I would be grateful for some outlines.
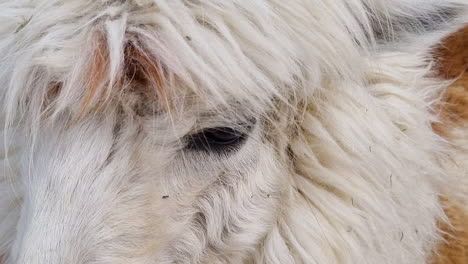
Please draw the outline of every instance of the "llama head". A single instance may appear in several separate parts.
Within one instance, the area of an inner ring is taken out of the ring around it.
[[[423,263],[436,241],[436,221],[442,216],[436,194],[441,173],[433,158],[441,147],[427,124],[432,118],[428,109],[440,85],[425,78],[424,57],[428,48],[452,23],[457,24],[463,1],[328,1],[271,0],[247,1],[169,1],[161,0],[103,1],[0,1],[0,19],[6,26],[0,29],[0,84],[10,165],[16,169],[1,179],[0,230],[0,255],[4,253],[6,263],[252,263],[316,263],[358,262],[363,259],[372,263],[401,262]],[[384,229],[390,234],[377,236]]]

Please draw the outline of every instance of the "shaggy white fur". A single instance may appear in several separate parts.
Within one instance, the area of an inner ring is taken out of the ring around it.
[[[149,263],[429,263],[440,240],[436,222],[445,220],[439,195],[463,197],[466,187],[459,187],[456,170],[445,170],[451,154],[449,145],[432,131],[430,122],[438,122],[434,107],[447,83],[431,79],[431,46],[467,21],[467,0],[200,0],[0,0],[0,98],[4,128],[0,179],[0,252],[6,264]],[[198,135],[220,127],[232,128],[243,137],[228,145],[206,150],[194,148]]]

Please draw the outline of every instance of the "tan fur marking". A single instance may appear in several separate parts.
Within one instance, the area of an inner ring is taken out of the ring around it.
[[[450,225],[444,223],[438,224],[443,233],[443,237],[446,242],[439,247],[436,257],[433,263],[436,264],[464,264],[468,263],[468,213],[463,210],[462,206],[443,198],[442,201],[445,206],[445,212],[450,221]]]
[[[435,53],[438,60],[438,73],[441,78],[448,79],[459,78],[445,92],[440,109],[440,115],[442,123],[433,124],[434,131],[451,141],[457,138],[450,132],[457,127],[466,127],[468,124],[468,72],[466,71],[468,67],[468,26],[460,31],[444,40],[440,46],[436,49]],[[440,223],[439,225],[446,243],[441,244],[437,251],[437,255],[433,261],[434,264],[468,264],[468,213],[464,210],[463,206],[447,199],[442,199],[442,202],[445,207],[445,212],[450,221],[450,225],[445,223]]]
[[[451,79],[458,78],[457,81],[446,90],[441,107],[441,114],[442,124],[434,124],[433,127],[436,132],[445,137],[450,137],[450,129],[453,127],[462,126],[468,123],[468,74],[467,70],[468,66],[468,26],[460,31],[444,40],[440,46],[435,51],[438,61],[438,72],[440,77],[447,79]]]

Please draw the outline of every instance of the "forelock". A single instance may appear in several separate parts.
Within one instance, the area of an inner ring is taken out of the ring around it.
[[[170,109],[180,97],[197,98],[207,104],[217,105],[243,101],[250,112],[259,113],[272,106],[274,101],[299,101],[309,93],[307,89],[320,87],[324,73],[335,73],[339,76],[351,73],[350,58],[360,54],[354,42],[357,37],[364,46],[366,36],[362,33],[348,31],[353,23],[366,23],[363,16],[360,20],[340,4],[323,6],[322,12],[332,14],[338,10],[349,18],[349,23],[341,26],[338,16],[330,16],[327,30],[336,33],[334,42],[327,36],[331,33],[320,29],[319,20],[313,16],[319,14],[311,10],[299,19],[289,12],[290,7],[281,1],[124,1],[39,1],[32,6],[20,8],[21,15],[16,17],[19,27],[9,26],[12,32],[6,42],[11,45],[2,50],[5,58],[14,58],[6,64],[12,67],[4,72],[2,78],[10,83],[11,88],[6,90],[6,111],[31,116],[39,120],[45,115],[53,117],[67,111],[79,117],[122,99],[122,94],[134,91],[137,82],[146,99],[155,100],[166,109]],[[303,34],[311,29],[317,31],[312,34]],[[315,8],[311,4],[304,7],[310,9]]]

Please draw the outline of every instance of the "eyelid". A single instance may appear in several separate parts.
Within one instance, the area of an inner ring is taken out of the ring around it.
[[[245,125],[241,124],[243,125],[238,125],[229,127],[225,127],[219,126],[206,128],[197,132],[193,134],[188,135],[186,141],[187,143],[186,148],[193,151],[201,151],[209,153],[224,154],[228,154],[239,149],[248,137],[250,132],[253,128],[253,125]]]

